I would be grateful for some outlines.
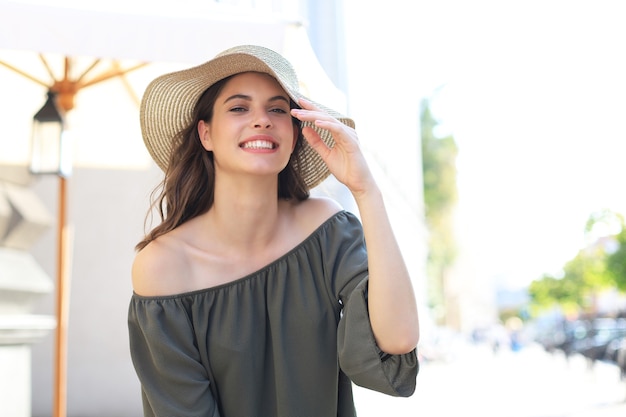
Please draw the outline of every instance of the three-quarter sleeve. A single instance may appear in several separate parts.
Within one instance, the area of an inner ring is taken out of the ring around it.
[[[415,391],[416,379],[419,368],[416,350],[402,355],[390,355],[380,350],[375,341],[369,318],[367,298],[368,280],[367,254],[361,225],[357,218],[347,212],[346,217],[338,218],[340,224],[333,229],[334,235],[328,242],[325,254],[328,259],[326,273],[331,276],[332,291],[343,306],[339,323],[337,338],[339,361],[342,371],[357,385],[389,395],[407,397]]]
[[[197,347],[191,322],[180,299],[142,298],[134,295],[130,303],[128,321],[131,358],[141,384],[145,417],[157,416],[162,417],[187,417],[196,416],[219,417],[219,411],[212,394],[207,370],[202,363]]]
[[[165,297],[142,297],[134,294],[130,303],[128,321],[132,361],[141,384],[145,417],[294,416],[355,416],[352,383],[393,396],[409,396],[414,392],[418,366],[416,351],[403,355],[387,355],[378,348],[370,325],[367,301],[368,266],[362,227],[358,219],[348,212],[338,212],[297,247],[258,271],[220,286]]]

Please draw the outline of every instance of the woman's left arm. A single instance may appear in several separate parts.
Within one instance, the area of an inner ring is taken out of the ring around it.
[[[301,100],[302,109],[292,109],[292,115],[303,121],[313,122],[316,126],[329,130],[332,134],[336,144],[331,148],[326,145],[312,128],[304,127],[303,133],[310,146],[319,153],[335,177],[349,189],[354,197],[358,207],[363,227],[368,256],[369,281],[368,296],[368,304],[371,326],[379,348],[388,354],[403,354],[412,351],[417,345],[419,338],[419,323],[415,295],[409,274],[391,226],[381,192],[360,149],[355,131],[306,101]]]

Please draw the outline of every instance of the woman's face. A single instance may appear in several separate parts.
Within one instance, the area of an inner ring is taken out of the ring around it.
[[[203,147],[213,153],[217,176],[219,172],[248,175],[277,175],[287,164],[294,148],[298,133],[294,126],[290,112],[290,98],[274,78],[266,74],[253,72],[247,72],[232,77],[225,85],[215,101],[212,120],[208,122],[202,121],[198,122],[198,131]]]

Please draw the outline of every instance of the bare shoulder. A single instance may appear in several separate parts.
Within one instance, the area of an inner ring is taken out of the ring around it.
[[[136,254],[132,267],[132,281],[134,293],[144,296],[156,296],[173,294],[178,292],[177,283],[180,283],[180,277],[186,274],[186,265],[184,253],[179,249],[179,245],[174,244],[171,237],[164,235],[151,242]]]
[[[335,200],[328,197],[324,197],[319,196],[315,197],[311,197],[304,201],[309,205],[309,206],[318,211],[327,213],[329,217],[335,214],[343,209],[341,205]]]
[[[309,232],[312,232],[330,218],[343,209],[341,205],[333,199],[325,197],[310,197],[298,205],[296,216],[298,222],[304,225]]]

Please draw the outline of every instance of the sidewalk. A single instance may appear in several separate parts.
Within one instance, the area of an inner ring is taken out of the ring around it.
[[[495,355],[485,347],[467,345],[455,359],[448,363],[423,363],[418,377],[416,393],[408,399],[389,397],[356,387],[355,398],[359,417],[397,416],[444,417],[455,415],[474,415],[486,417],[626,417],[626,381],[621,381],[617,367],[600,362],[589,368],[584,358],[575,356],[568,361],[561,355],[547,353],[537,346],[527,347],[518,352],[503,351]]]

